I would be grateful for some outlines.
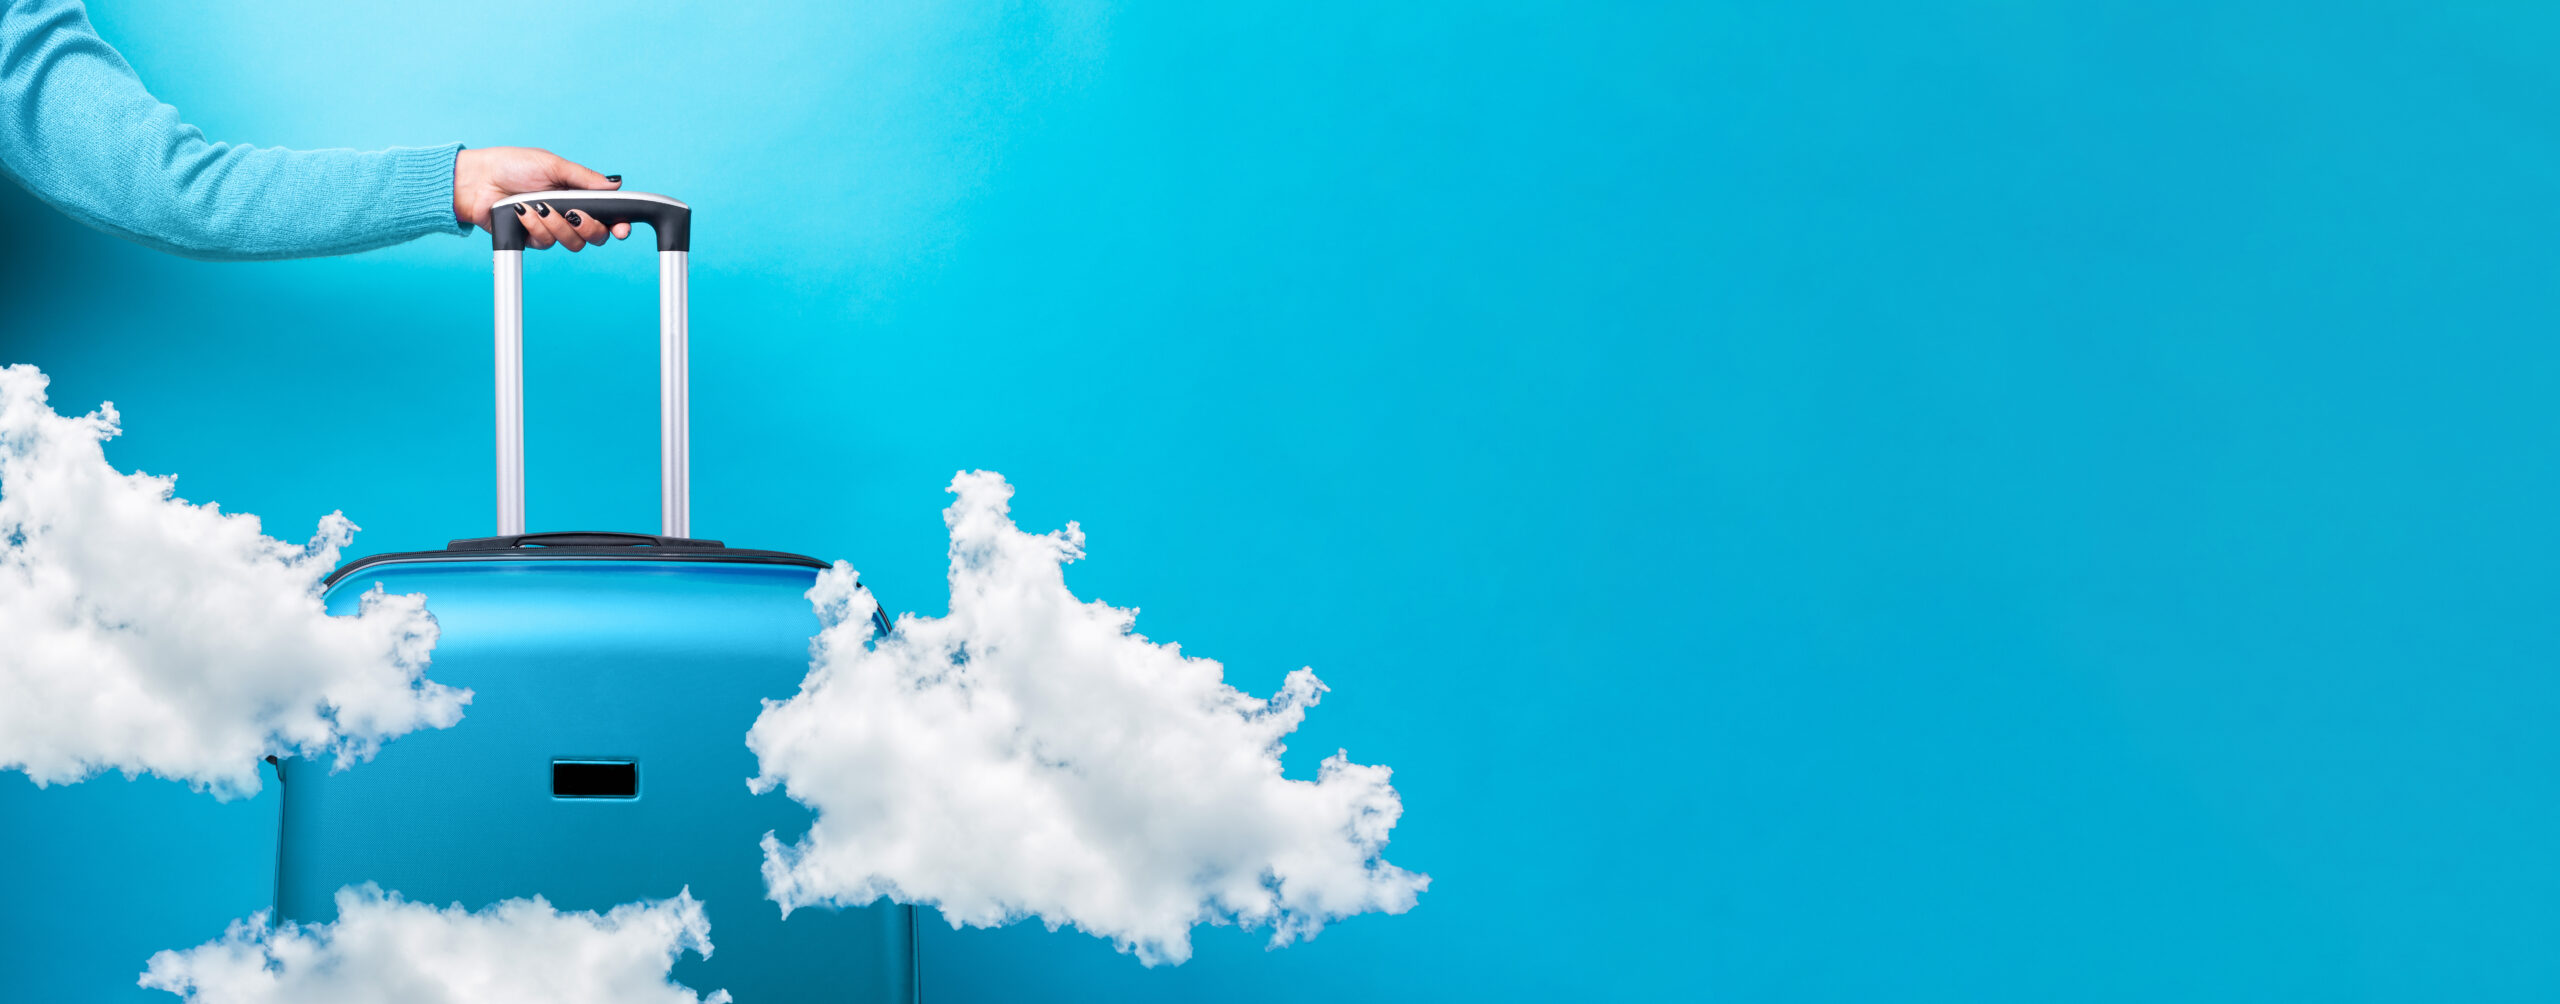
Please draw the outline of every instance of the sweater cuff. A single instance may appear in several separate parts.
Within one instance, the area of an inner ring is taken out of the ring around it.
[[[393,228],[403,233],[420,234],[432,233],[467,234],[470,228],[457,219],[453,209],[455,160],[463,144],[456,143],[424,148],[391,148],[384,151],[392,175],[384,209]]]

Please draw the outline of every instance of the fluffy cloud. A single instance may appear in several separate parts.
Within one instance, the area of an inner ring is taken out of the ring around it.
[[[1270,927],[1277,948],[1351,914],[1410,910],[1429,878],[1390,865],[1381,856],[1402,808],[1385,767],[1356,764],[1337,751],[1312,782],[1284,778],[1278,753],[1326,688],[1307,668],[1290,674],[1277,695],[1262,700],[1225,684],[1222,666],[1132,632],[1136,611],[1078,599],[1064,587],[1062,565],[1084,555],[1079,527],[1034,536],[1009,519],[1010,486],[990,471],[958,475],[948,510],[951,605],[945,618],[899,617],[891,634],[874,642],[869,620],[877,604],[841,561],[809,592],[822,620],[810,672],[795,698],[767,704],[747,739],[761,766],[753,790],[781,789],[819,813],[808,835],[792,847],[765,835],[767,893],[786,912],[809,905],[856,906],[881,898],[937,906],[952,923],[991,927],[1033,917],[1107,938],[1149,965],[1188,959],[1191,928],[1202,923]]]
[[[438,629],[419,595],[367,594],[356,616],[327,617],[317,588],[356,529],[344,516],[329,514],[306,546],[264,536],[258,518],[176,499],[173,477],[121,473],[107,463],[101,445],[120,431],[112,404],[78,418],[57,415],[46,402],[47,377],[31,366],[0,367],[0,640],[0,770],[21,769],[39,784],[76,782],[107,768],[183,780],[227,798],[259,789],[258,758],[272,753],[333,757],[341,767],[370,756],[389,737],[457,722],[471,694],[422,679]]]
[[[327,924],[269,926],[263,913],[231,924],[223,937],[195,948],[154,954],[138,983],[205,1004],[617,1004],[722,1004],[731,998],[722,990],[703,998],[667,977],[684,950],[710,957],[709,924],[700,904],[685,890],[672,899],[625,904],[605,913],[555,911],[543,898],[505,900],[477,912],[408,903],[369,884],[338,891],[338,920]]]

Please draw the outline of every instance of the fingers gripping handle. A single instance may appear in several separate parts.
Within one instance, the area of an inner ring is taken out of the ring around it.
[[[523,312],[522,269],[524,230],[510,203],[540,200],[559,212],[575,209],[609,223],[648,221],[659,237],[661,394],[660,399],[662,536],[689,537],[689,472],[688,285],[689,207],[672,199],[643,193],[537,193],[500,200],[492,220],[495,274],[497,513],[498,533],[503,536],[525,533],[522,370]]]
[[[519,205],[543,204],[556,214],[575,210],[609,225],[647,223],[655,233],[660,252],[689,251],[690,209],[685,203],[663,196],[639,192],[573,190],[520,194],[499,200],[492,208],[489,228],[494,251],[523,250],[526,246],[526,227],[514,208]]]

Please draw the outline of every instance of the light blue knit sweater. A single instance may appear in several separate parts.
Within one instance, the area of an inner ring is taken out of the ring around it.
[[[300,151],[211,142],[150,94],[125,60],[98,36],[79,0],[0,0],[0,140],[0,168],[37,197],[90,226],[163,250],[201,259],[244,260],[336,255],[382,247],[432,233],[463,233],[452,209],[454,160],[460,144],[423,148]]]

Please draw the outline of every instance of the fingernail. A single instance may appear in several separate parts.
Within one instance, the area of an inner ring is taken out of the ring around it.
[[[606,175],[605,179],[610,182],[619,184],[622,180],[622,176],[616,174],[614,175]]]
[[[547,218],[550,214],[550,208],[545,204],[536,204],[535,208],[537,215]]]
[[[564,212],[564,219],[574,227],[583,225],[583,221],[579,212],[574,210]]]
[[[524,215],[526,211],[526,205],[521,203],[516,203],[511,206],[515,213],[520,216]]]

